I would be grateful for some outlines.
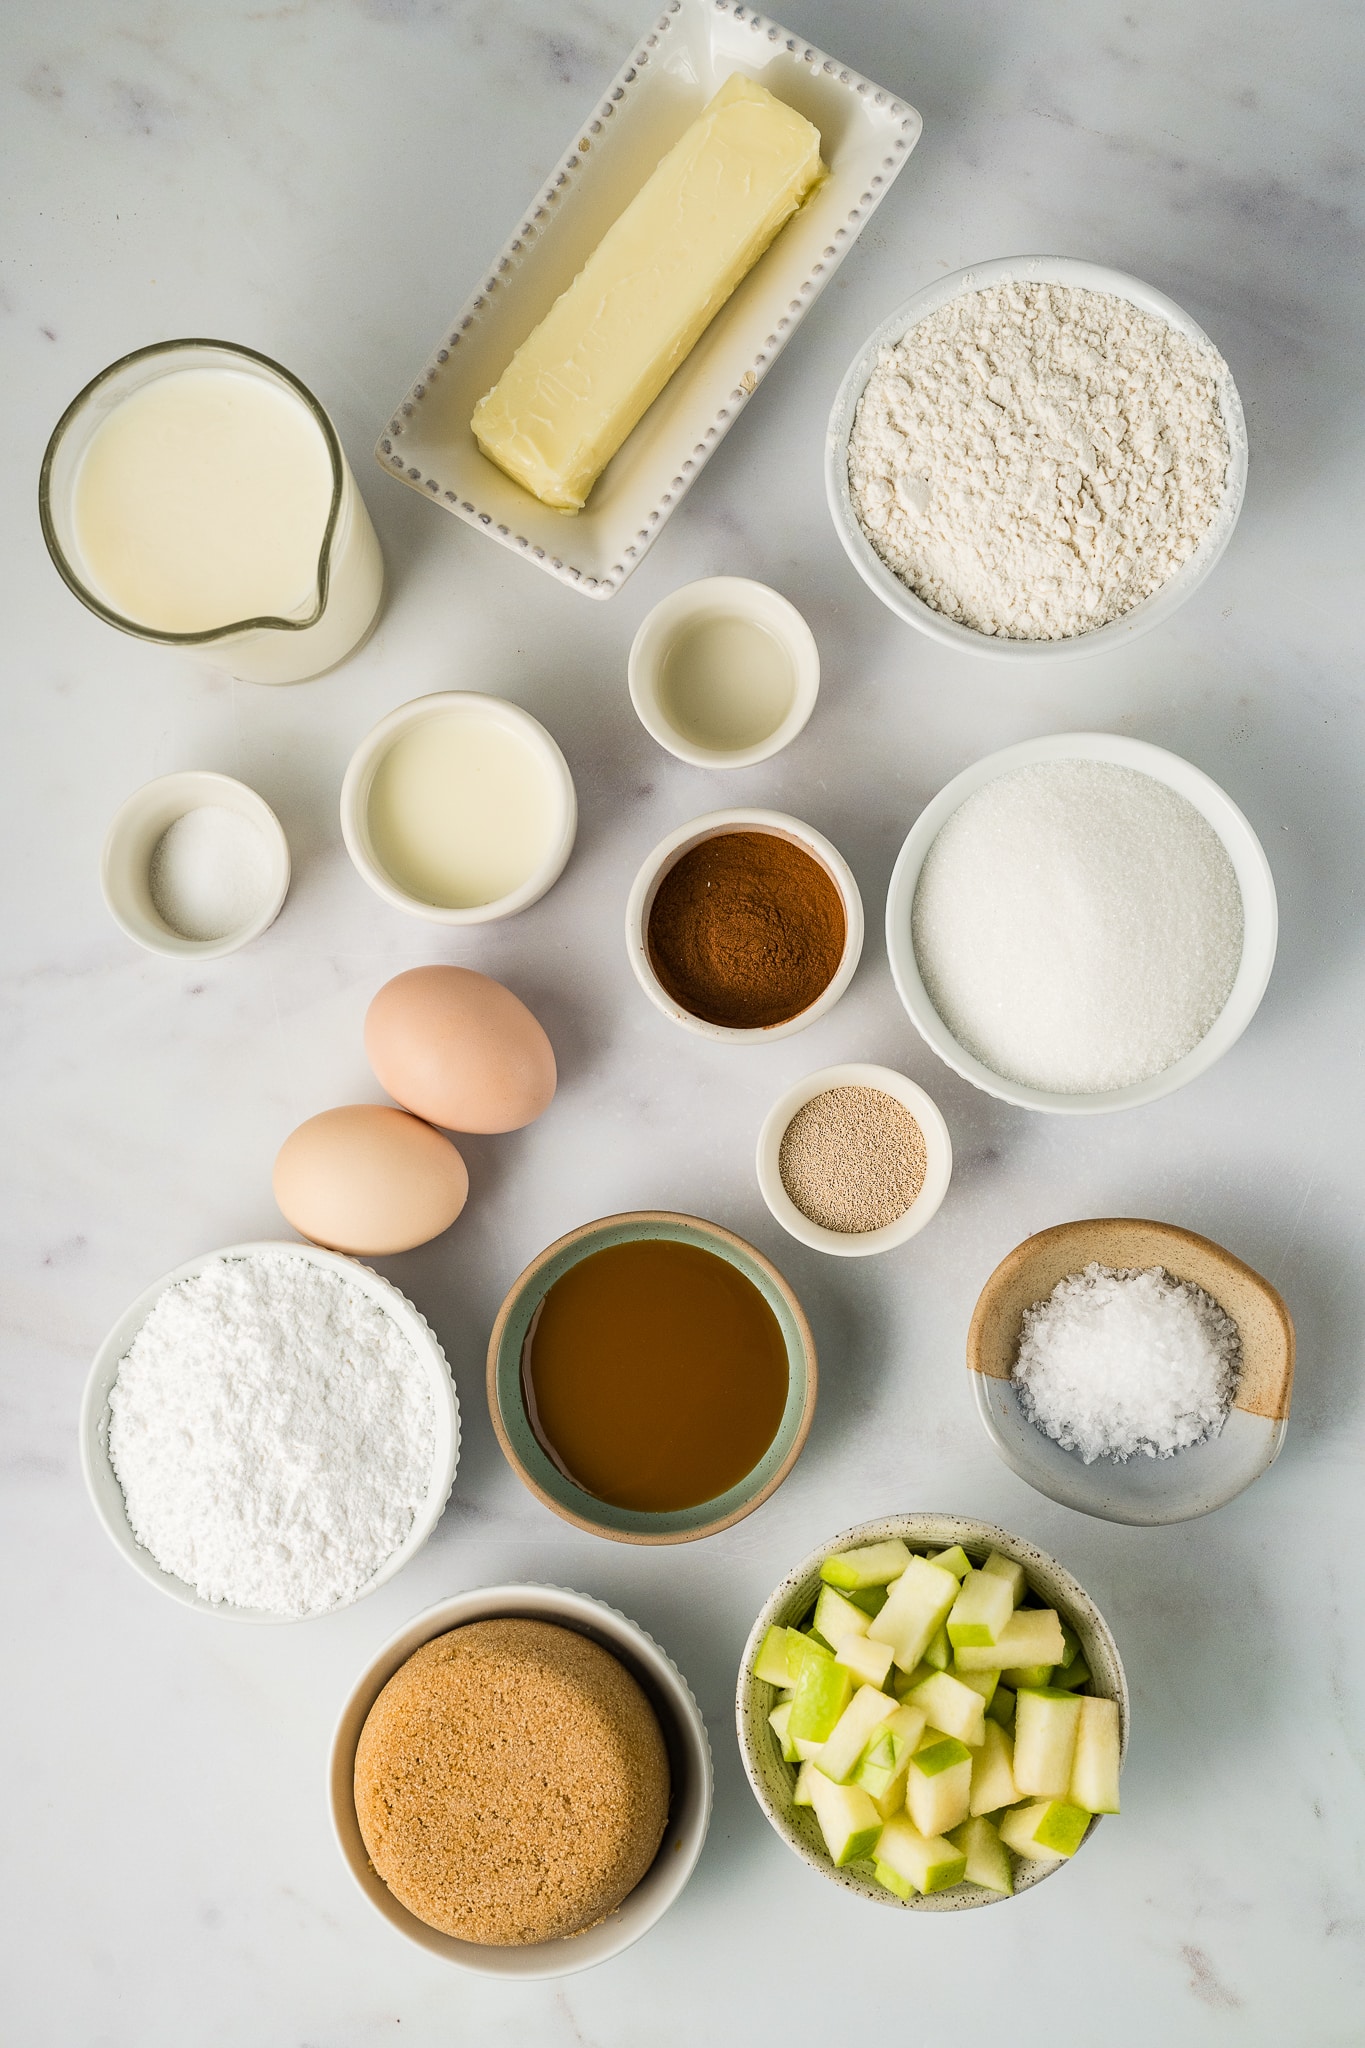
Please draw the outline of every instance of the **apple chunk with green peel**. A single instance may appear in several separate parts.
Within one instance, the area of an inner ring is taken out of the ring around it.
[[[812,1765],[808,1785],[809,1797],[831,1858],[838,1868],[872,1853],[884,1825],[867,1793],[855,1785],[835,1785]]]
[[[822,1743],[827,1741],[852,1695],[853,1681],[850,1673],[829,1655],[803,1661],[792,1699],[792,1710],[788,1725],[790,1738]]]
[[[1085,1695],[1079,1699],[1079,1716],[1069,1795],[1072,1802],[1096,1814],[1115,1814],[1119,1812],[1120,1729],[1117,1703],[1107,1698]]]
[[[1011,1809],[999,1817],[997,1825],[1002,1840],[1019,1855],[1037,1860],[1072,1856],[1079,1847],[1089,1827],[1092,1815],[1067,1801],[1039,1800]]]
[[[1005,1895],[1012,1895],[1014,1887],[1010,1860],[997,1829],[983,1814],[970,1819],[952,1832],[948,1840],[965,1855],[965,1876],[968,1881]]]
[[[973,1817],[994,1813],[1017,1802],[1019,1794],[1013,1773],[1013,1743],[1008,1733],[995,1721],[987,1720],[984,1725],[982,1745],[973,1752],[970,1794],[970,1810]]]
[[[989,1555],[981,1569],[987,1575],[999,1577],[1009,1583],[1014,1607],[1019,1607],[1028,1589],[1024,1567],[1017,1562],[993,1551]]]
[[[879,1687],[884,1685],[892,1664],[892,1650],[889,1644],[874,1642],[866,1636],[850,1636],[840,1644],[836,1659],[861,1682]]]
[[[997,1669],[1005,1671],[1027,1666],[1045,1664],[1051,1669],[1062,1661],[1064,1642],[1061,1621],[1052,1609],[1016,1609],[994,1645],[963,1645],[956,1651],[956,1662],[964,1669]]]
[[[1015,1780],[1022,1795],[1048,1799],[1064,1799],[1069,1792],[1082,1702],[1078,1695],[1054,1689],[1021,1690],[1017,1696],[1013,1767]]]
[[[871,1617],[831,1586],[822,1586],[812,1619],[812,1627],[837,1653],[846,1639],[866,1637]]]
[[[895,1716],[899,1710],[894,1699],[874,1686],[862,1685],[853,1695],[814,1761],[817,1769],[833,1782],[842,1784],[850,1781],[875,1729]]]
[[[906,1695],[906,1704],[920,1708],[924,1714],[928,1725],[956,1737],[970,1748],[982,1743],[984,1726],[984,1702],[980,1694],[946,1672],[935,1672]]]
[[[970,1560],[960,1545],[955,1545],[947,1549],[930,1555],[928,1561],[940,1569],[951,1571],[960,1582],[972,1569]]]
[[[925,1835],[941,1835],[970,1816],[971,1750],[956,1738],[929,1729],[910,1762],[906,1786],[906,1808],[915,1826]]]
[[[947,1620],[947,1633],[955,1651],[965,1645],[995,1645],[1015,1611],[1010,1584],[998,1576],[970,1570],[962,1582],[961,1590]]]
[[[925,1896],[948,1888],[962,1880],[966,1867],[966,1854],[937,1833],[927,1834],[902,1815],[886,1823],[876,1844],[876,1861]]]
[[[821,1566],[820,1576],[825,1583],[843,1590],[857,1590],[889,1583],[902,1575],[912,1560],[912,1553],[900,1539],[891,1539],[833,1554]]]
[[[891,1716],[874,1729],[854,1774],[854,1781],[866,1789],[886,1818],[904,1802],[904,1781],[910,1758],[922,1739],[926,1723],[923,1713],[913,1706],[901,1706]],[[899,1797],[892,1797],[898,1782],[900,1787]]]
[[[892,1645],[894,1660],[901,1669],[909,1670],[919,1663],[943,1624],[958,1594],[958,1580],[952,1575],[918,1557],[912,1558],[901,1576],[892,1584],[885,1607],[870,1623],[869,1637]]]

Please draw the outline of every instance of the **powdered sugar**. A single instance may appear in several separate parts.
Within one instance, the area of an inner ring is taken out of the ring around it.
[[[1231,444],[1219,399],[1228,371],[1216,352],[1121,297],[1071,286],[1012,282],[960,295],[915,325],[896,346],[883,348],[860,401],[849,445],[849,483],[856,516],[879,556],[927,605],[985,634],[1027,640],[1067,639],[1115,620],[1160,587],[1190,555],[1221,514]]]
[[[1025,1412],[1036,1427],[1089,1464],[1099,1457],[1169,1456],[1221,1431],[1242,1367],[1238,1327],[1208,1292],[1161,1269],[1109,1269],[1096,1262],[1060,1281],[1047,1300],[1026,1309],[1013,1377]]]
[[[282,1252],[215,1260],[159,1297],[122,1362],[110,1396],[109,1451],[134,1533],[164,1569],[189,1583],[204,1599],[296,1617],[317,1614],[353,1599],[406,1539],[430,1486],[435,1449],[435,1407],[424,1363],[396,1321],[357,1284],[308,1260]]]

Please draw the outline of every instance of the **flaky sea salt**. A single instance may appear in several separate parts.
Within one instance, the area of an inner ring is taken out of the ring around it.
[[[1209,1293],[1190,1283],[1177,1281],[1162,1268],[1116,1270],[1094,1263],[1062,1280],[1047,1299],[1025,1310],[1019,1349],[1012,1376],[1026,1415],[1037,1428],[1089,1464],[1099,1457],[1169,1456],[1221,1431],[1241,1370],[1240,1338],[1236,1325]]]
[[[318,1614],[353,1598],[406,1539],[430,1485],[435,1446],[435,1406],[423,1361],[395,1320],[354,1281],[286,1252],[216,1260],[161,1294],[121,1363],[110,1397],[109,1453],[135,1535],[161,1566],[209,1600],[295,1617]]]
[[[1164,1071],[1196,1046],[1216,1021],[1233,986],[1243,950],[1243,905],[1237,877],[1222,841],[1192,803],[1153,776],[1103,760],[1065,759],[1026,765],[976,790],[943,825],[924,860],[912,908],[912,944],[927,993],[944,1024],[965,1049],[1004,1079],[1056,1093],[1101,1093],[1132,1085]]]

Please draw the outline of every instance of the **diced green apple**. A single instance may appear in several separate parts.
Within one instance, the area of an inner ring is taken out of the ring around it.
[[[970,1810],[973,1817],[993,1813],[1016,1802],[1020,1796],[1013,1773],[1013,1745],[1010,1735],[994,1720],[986,1720],[982,1745],[973,1752],[970,1792]]]
[[[906,1785],[906,1808],[916,1828],[924,1835],[941,1835],[970,1816],[971,1751],[956,1738],[928,1731],[934,1737],[911,1758]]]
[[[814,1766],[804,1761],[798,1771],[792,1796],[794,1806],[810,1806],[812,1802],[810,1795],[810,1777]]]
[[[796,1758],[802,1763],[812,1761],[823,1746],[821,1741],[789,1736],[789,1742],[796,1754]]]
[[[824,1582],[842,1590],[858,1589],[887,1584],[901,1576],[911,1561],[911,1552],[898,1538],[833,1554],[824,1561],[820,1576]]]
[[[831,1586],[822,1586],[813,1615],[813,1629],[837,1652],[848,1637],[865,1638],[870,1617]]]
[[[952,1648],[945,1626],[940,1626],[923,1653],[923,1660],[933,1671],[945,1671],[952,1662]]]
[[[997,1829],[983,1814],[974,1816],[953,1831],[948,1838],[952,1845],[964,1853],[966,1859],[965,1878],[987,1889],[1008,1895],[1013,1893],[1013,1875],[1009,1857]]]
[[[789,1725],[791,1710],[791,1701],[778,1704],[769,1715],[769,1722],[778,1740],[784,1760],[790,1763],[798,1761],[798,1755],[790,1740]]]
[[[991,1552],[981,1569],[988,1575],[1000,1577],[1010,1585],[1013,1603],[1018,1608],[1028,1587],[1023,1567],[1015,1561],[995,1552]]]
[[[915,1556],[891,1587],[885,1607],[870,1623],[869,1637],[891,1644],[895,1662],[904,1671],[918,1664],[943,1624],[958,1594],[958,1582],[954,1576]]]
[[[910,1880],[903,1877],[890,1866],[878,1860],[874,1864],[874,1876],[877,1882],[903,1900],[908,1900],[915,1892],[915,1887]]]
[[[949,1888],[962,1880],[966,1867],[966,1854],[946,1840],[940,1831],[926,1832],[901,1815],[885,1824],[876,1846],[877,1861],[911,1884],[916,1891],[926,1895]]]
[[[1090,1824],[1091,1814],[1065,1801],[1040,1799],[1011,1809],[998,1819],[1000,1838],[1019,1855],[1037,1860],[1072,1856],[1079,1847]]]
[[[960,1582],[972,1568],[970,1560],[959,1544],[940,1552],[931,1554],[928,1560],[940,1569],[951,1571]]]
[[[831,1657],[809,1657],[802,1663],[793,1698],[789,1727],[790,1738],[824,1743],[828,1739],[852,1696],[853,1682],[851,1674]]]
[[[906,1704],[921,1709],[928,1725],[955,1737],[969,1747],[976,1747],[983,1741],[984,1703],[981,1695],[947,1672],[935,1672],[907,1695]]]
[[[850,1782],[875,1729],[883,1722],[890,1720],[899,1711],[894,1699],[872,1685],[861,1685],[853,1695],[814,1761],[821,1773],[835,1783],[844,1784]]]
[[[1080,1644],[1075,1634],[1064,1622],[1062,1626],[1063,1644],[1063,1655],[1055,1661],[1061,1667],[1068,1665],[1080,1654]]]
[[[871,1853],[885,1825],[866,1793],[858,1786],[834,1784],[812,1765],[808,1788],[811,1802],[832,1860],[839,1868]]]
[[[934,1667],[922,1661],[909,1671],[893,1669],[890,1679],[891,1689],[903,1700],[914,1687],[933,1674]]]
[[[1110,1699],[1086,1695],[1079,1700],[1080,1713],[1068,1797],[1072,1803],[1096,1814],[1119,1813],[1120,1728],[1118,1704]]]
[[[788,1629],[774,1625],[767,1630],[759,1649],[753,1669],[755,1678],[782,1688],[788,1687],[793,1682],[788,1663]]]
[[[987,1719],[992,1719],[1008,1731],[1013,1729],[1016,1715],[1016,1693],[1002,1681],[993,1696],[986,1709]]]
[[[1013,1769],[1020,1795],[1051,1800],[1066,1799],[1070,1785],[1082,1702],[1077,1695],[1052,1688],[1019,1690],[1017,1698]]]
[[[1076,1690],[1090,1681],[1091,1673],[1083,1655],[1078,1653],[1068,1665],[1052,1674],[1050,1682],[1057,1689]]]
[[[963,1669],[998,1669],[1006,1671],[1029,1665],[1046,1664],[1050,1668],[1060,1662],[1063,1645],[1062,1625],[1055,1611],[1048,1609],[1016,1609],[994,1646],[962,1646],[957,1653],[957,1661]]]
[[[996,1643],[1015,1612],[1009,1583],[998,1576],[970,1570],[962,1582],[961,1590],[947,1620],[947,1633],[955,1650],[965,1645],[988,1646]]]
[[[853,1777],[879,1803],[886,1798],[896,1780],[903,1779],[909,1760],[923,1737],[926,1718],[917,1707],[907,1705],[897,1708],[890,1718],[874,1728]]]
[[[886,1586],[881,1584],[867,1587],[847,1589],[845,1596],[870,1618],[875,1616],[884,1604],[887,1596]]]
[[[979,1694],[988,1712],[1000,1682],[1000,1673],[996,1671],[962,1671],[954,1661],[951,1675],[960,1682]]]
[[[1014,1690],[1047,1688],[1052,1682],[1054,1667],[1045,1663],[1015,1667],[1001,1673],[1002,1680],[1010,1685]]]
[[[847,1637],[838,1649],[837,1660],[861,1682],[879,1687],[884,1685],[892,1664],[892,1650],[889,1644],[873,1641],[864,1635]]]

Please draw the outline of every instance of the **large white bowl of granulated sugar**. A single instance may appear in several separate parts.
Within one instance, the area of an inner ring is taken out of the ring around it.
[[[117,1549],[142,1576],[168,1596],[206,1613],[255,1622],[298,1621],[347,1606],[391,1579],[428,1539],[449,1499],[459,1452],[459,1406],[443,1350],[421,1313],[389,1282],[351,1259],[302,1242],[257,1242],[209,1253],[164,1276],[134,1301],[101,1344],[86,1383],[80,1423],[82,1470],[95,1511]]]
[[[1247,437],[1242,407],[1228,366],[1199,325],[1163,292],[1117,270],[1065,257],[1023,256],[979,264],[933,283],[887,317],[870,336],[847,371],[830,414],[825,459],[826,496],[842,544],[862,579],[896,615],[944,645],[1005,660],[1052,660],[1099,652],[1167,620],[1206,579],[1227,546],[1246,491]]]
[[[1260,1004],[1276,955],[1277,905],[1269,863],[1249,822],[1222,789],[1192,764],[1149,743],[1107,733],[1070,733],[1032,740],[988,756],[954,778],[922,812],[901,849],[887,894],[886,931],[890,967],[903,1005],[925,1042],[957,1073],[987,1093],[1027,1109],[1075,1115],[1132,1108],[1177,1090],[1213,1065],[1239,1038]]]

